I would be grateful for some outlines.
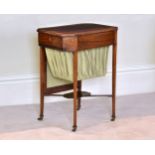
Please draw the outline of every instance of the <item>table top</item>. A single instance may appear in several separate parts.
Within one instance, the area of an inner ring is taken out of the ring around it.
[[[41,46],[54,48],[59,49],[65,51],[71,51],[71,52],[75,51],[79,51],[87,49],[95,48],[100,47],[111,45],[116,43],[117,33],[117,27],[104,25],[89,23],[81,23],[83,24],[65,25],[66,26],[51,27],[41,28],[37,29],[38,33],[38,37],[39,45]]]
[[[110,31],[117,30],[117,27],[104,25],[91,23],[83,23],[79,24],[69,25],[53,27],[40,28],[36,30],[41,33],[45,33],[51,35],[59,36],[64,37],[74,36],[81,35],[97,33],[106,32]]]

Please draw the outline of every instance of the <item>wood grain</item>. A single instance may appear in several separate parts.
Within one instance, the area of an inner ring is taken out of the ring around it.
[[[84,35],[80,35],[78,39],[78,50],[81,50],[94,48],[101,47],[113,44],[114,42],[114,37],[115,31],[108,31],[110,32],[98,33]]]
[[[114,36],[115,32],[117,29],[117,27],[108,26],[104,25],[94,24],[75,24],[77,25],[72,25],[48,28],[43,28],[36,30],[38,31],[39,45],[41,46],[45,46],[53,48],[60,49],[63,51],[67,51],[74,52],[74,51],[88,49],[100,47],[113,44],[114,40]]]

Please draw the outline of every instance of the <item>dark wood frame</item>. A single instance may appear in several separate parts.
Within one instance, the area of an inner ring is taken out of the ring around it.
[[[78,74],[77,69],[78,71],[78,52],[81,50],[94,48],[101,47],[109,45],[113,45],[112,56],[112,95],[104,95],[107,96],[112,96],[112,116],[111,120],[114,121],[116,116],[115,112],[116,92],[116,63],[117,57],[116,59],[117,53],[117,27],[108,26],[95,24],[76,24],[78,25],[73,25],[57,27],[49,28],[44,28],[38,29],[38,39],[40,47],[40,117],[37,119],[41,120],[43,119],[44,111],[44,96],[63,91],[73,89],[73,123],[73,127],[72,131],[76,131],[77,125],[77,109],[80,109],[81,103],[81,98],[79,97],[77,92],[81,91],[81,88],[82,82],[77,80]],[[66,85],[49,88],[47,88],[46,70],[47,62],[45,52],[45,48],[47,47],[54,48],[63,50],[64,51],[72,52],[73,54],[73,84],[68,84]]]

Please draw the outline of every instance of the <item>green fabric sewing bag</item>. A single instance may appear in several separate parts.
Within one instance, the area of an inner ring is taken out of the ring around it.
[[[53,85],[51,83],[52,81],[49,79],[53,79],[53,82],[57,83],[56,85],[60,85],[73,82],[73,56],[72,52],[62,51],[54,49],[48,48],[46,48],[46,53],[48,65],[47,66],[47,82],[51,84],[47,84],[49,85]],[[78,80],[83,80],[92,78],[96,77],[105,76],[105,75],[107,71],[107,67],[108,53],[109,47],[107,46],[105,47],[97,48],[79,51],[78,52]]]

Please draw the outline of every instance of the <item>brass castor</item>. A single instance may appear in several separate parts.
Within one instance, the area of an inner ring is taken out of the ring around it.
[[[39,121],[43,120],[44,116],[45,115],[40,115],[38,118]]]
[[[115,118],[117,117],[113,116],[112,115],[111,121],[115,121]]]
[[[72,130],[74,133],[77,129],[77,126],[73,126]]]

